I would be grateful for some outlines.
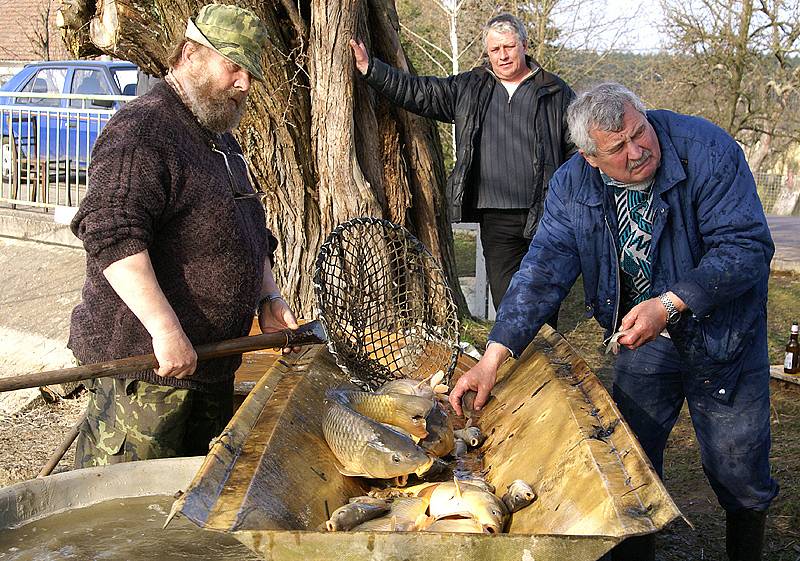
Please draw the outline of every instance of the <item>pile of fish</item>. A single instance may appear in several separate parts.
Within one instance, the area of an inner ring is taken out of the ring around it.
[[[326,409],[322,424],[323,432],[329,446],[341,465],[338,470],[344,475],[383,479],[396,479],[398,483],[405,484],[408,474],[424,475],[432,466],[436,458],[449,454],[453,450],[454,442],[452,422],[431,385],[418,380],[398,379],[388,383],[375,392],[367,392],[350,389],[330,389],[326,395]]]
[[[335,510],[326,524],[327,531],[417,531],[496,534],[504,531],[512,513],[531,503],[536,498],[529,485],[521,480],[513,482],[502,499],[497,497],[492,486],[479,479],[464,481],[454,477],[453,481],[430,482],[402,489],[396,488],[374,491],[369,495],[351,498],[349,503]]]
[[[431,467],[445,465],[439,458],[451,456],[457,459],[483,444],[485,438],[477,426],[454,430],[446,399],[447,386],[442,385],[440,375],[428,380],[397,379],[371,393],[344,387],[328,391],[322,427],[327,442],[340,464],[339,470],[343,475],[393,481],[398,487],[373,490],[368,496],[355,497],[332,513],[325,526],[328,531],[416,531],[498,533],[503,531],[512,513],[531,503],[536,498],[529,485],[520,480],[511,484],[502,499],[494,494],[495,489],[480,477],[463,473],[449,481],[432,481],[405,488],[410,474],[428,478],[442,474]]]

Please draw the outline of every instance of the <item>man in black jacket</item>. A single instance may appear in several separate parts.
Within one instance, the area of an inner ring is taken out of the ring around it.
[[[498,307],[513,275],[517,271],[541,216],[548,182],[557,168],[575,152],[574,145],[569,141],[565,119],[566,109],[575,94],[563,80],[541,68],[534,60],[526,56],[527,34],[521,21],[506,13],[488,20],[483,33],[489,64],[446,78],[412,76],[369,56],[363,44],[351,40],[356,66],[369,84],[395,104],[422,116],[456,124],[456,163],[447,184],[452,222],[471,221],[481,223],[481,238],[494,305]],[[555,326],[555,315],[550,322]]]

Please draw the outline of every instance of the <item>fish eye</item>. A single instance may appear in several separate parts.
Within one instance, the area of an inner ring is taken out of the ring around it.
[[[395,453],[394,452],[391,456],[391,461],[394,463],[400,463],[401,459],[399,454]]]

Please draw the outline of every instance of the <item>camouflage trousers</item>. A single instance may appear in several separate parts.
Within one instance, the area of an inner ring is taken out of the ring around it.
[[[83,382],[90,394],[86,420],[81,426],[76,446],[75,467],[80,468],[138,460],[182,456],[207,455],[210,440],[220,434],[233,415],[233,383],[215,393],[209,393],[158,385],[134,379],[120,379],[108,377]]]

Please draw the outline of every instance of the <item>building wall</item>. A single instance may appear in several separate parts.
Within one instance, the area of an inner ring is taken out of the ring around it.
[[[55,22],[56,12],[60,4],[59,0],[0,0],[0,66],[20,66],[27,62],[43,60],[61,60],[71,58],[67,51]],[[42,43],[45,36],[48,40],[47,48]],[[47,25],[45,30],[44,18],[47,17]]]

